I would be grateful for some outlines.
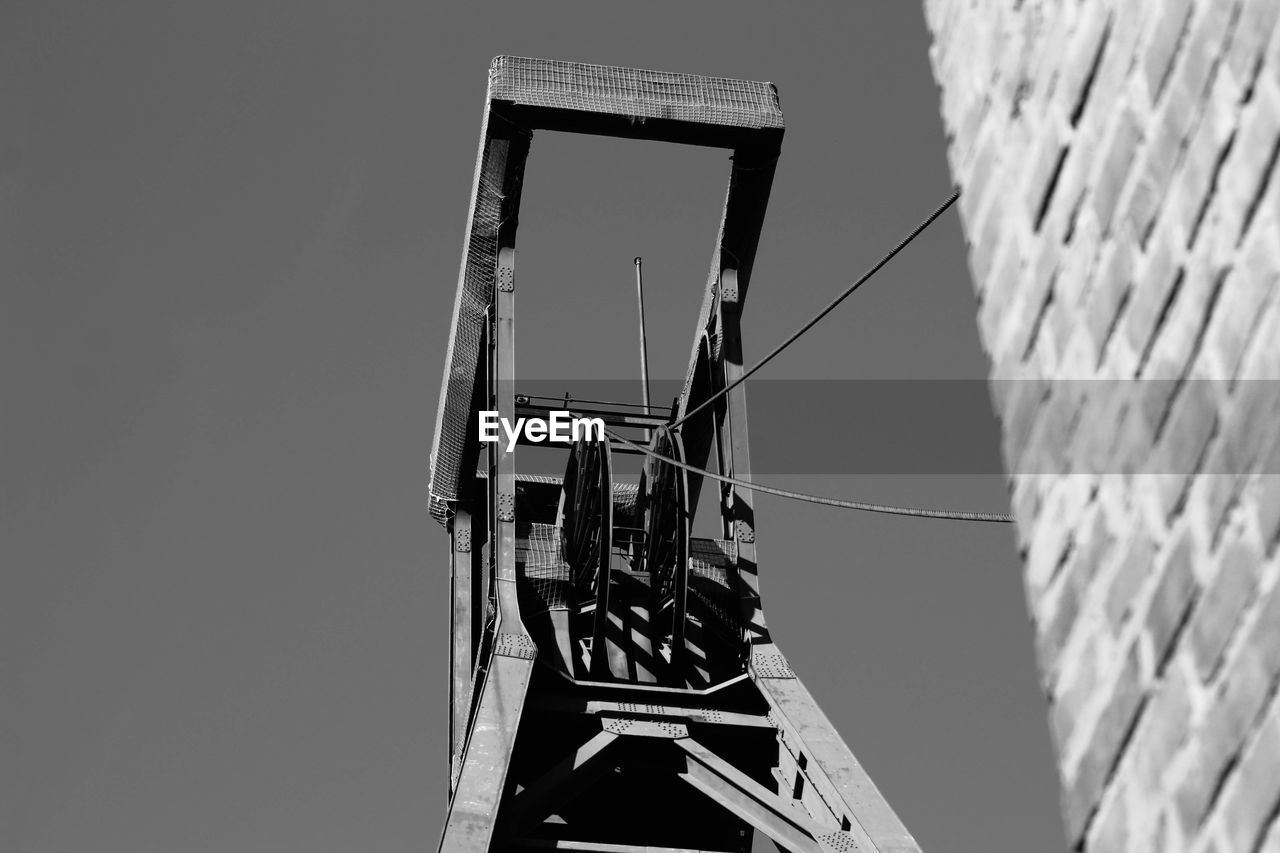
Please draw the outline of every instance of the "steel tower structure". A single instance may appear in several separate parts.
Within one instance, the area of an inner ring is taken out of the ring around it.
[[[775,87],[764,83],[501,56],[492,63],[432,456],[431,513],[449,532],[451,580],[450,801],[440,849],[446,853],[490,851],[749,851],[756,831],[787,851],[918,851],[914,841],[792,669],[769,633],[760,597],[755,514],[750,491],[720,488],[721,539],[698,539],[689,534],[703,478],[648,454],[638,485],[613,476],[612,458],[633,448],[614,439],[580,440],[566,448],[564,478],[522,475],[505,445],[478,442],[477,412],[491,409],[506,418],[547,415],[567,402],[522,395],[517,384],[515,346],[515,240],[526,155],[534,130],[554,130],[724,148],[733,152],[729,188],[683,391],[671,409],[567,401],[576,413],[603,418],[615,435],[650,436],[650,452],[749,481],[745,385],[735,387],[673,430],[669,425],[742,375],[741,319],[784,126]]]

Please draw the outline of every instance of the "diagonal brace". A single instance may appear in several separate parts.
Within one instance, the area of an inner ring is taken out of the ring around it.
[[[797,808],[691,738],[674,741],[685,754],[686,768],[678,777],[706,795],[723,807],[768,836],[788,851],[795,853],[822,853],[823,848],[816,838],[828,833]]]
[[[617,734],[607,731],[600,731],[584,744],[572,752],[523,790],[512,798],[511,803],[516,823],[520,825],[537,824],[547,816],[557,801],[565,798],[556,796],[588,782],[597,776],[601,769],[599,760],[619,738]]]

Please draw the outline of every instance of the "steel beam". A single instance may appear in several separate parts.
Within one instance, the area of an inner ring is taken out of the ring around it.
[[[614,408],[607,408],[598,404],[586,404],[573,401],[553,400],[549,398],[532,398],[518,394],[516,412],[519,417],[549,418],[551,412],[568,410],[579,416],[600,418],[607,426],[615,428],[631,428],[649,430],[662,426],[669,421],[670,417],[623,410],[621,406]],[[665,410],[665,407],[653,407],[657,410]]]
[[[678,499],[672,513],[676,531],[675,551],[676,555],[673,584],[672,628],[670,658],[673,671],[677,673],[685,672],[688,666],[687,629],[688,603],[689,545],[691,529],[691,514],[687,472],[677,467],[673,472]],[[678,434],[671,434],[671,446],[674,458],[684,461],[683,443]]]
[[[515,487],[515,457],[503,444],[496,444],[496,506],[489,525],[493,531],[497,611],[487,671],[479,688],[480,697],[464,750],[461,768],[450,805],[440,847],[441,853],[486,853],[490,847],[536,653],[521,621],[516,588],[514,491]],[[514,417],[515,337],[515,256],[514,243],[517,220],[514,211],[499,226],[494,305],[493,391],[499,416]],[[527,153],[528,137],[516,133],[503,146],[502,155],[521,165]],[[512,202],[518,205],[518,191]]]
[[[526,788],[512,798],[513,820],[527,829],[529,824],[536,824],[545,818],[551,811],[558,795],[566,795],[566,788],[571,792],[587,784],[598,775],[592,768],[599,769],[601,756],[620,739],[618,734],[602,730],[581,746],[574,750]]]
[[[535,442],[528,439],[522,430],[517,439],[517,446],[567,449],[566,445],[544,441]],[[642,450],[635,450],[620,442],[610,439],[608,442],[611,453],[616,454],[640,456],[644,455]],[[501,442],[506,441],[505,436]]]
[[[919,846],[802,682],[793,675],[788,677],[757,677],[756,682],[770,705],[781,730],[785,747],[807,757],[807,764],[802,773],[833,812],[843,804],[848,809],[835,816],[849,825],[849,831],[866,836],[865,848],[882,853],[920,853]]]
[[[777,727],[767,716],[729,711],[719,709],[679,704],[675,702],[665,703],[640,703],[593,699],[576,699],[569,695],[531,697],[529,708],[571,714],[575,713],[590,715],[629,714],[640,718],[673,719],[711,725],[773,730]]]
[[[817,825],[796,806],[766,788],[691,738],[675,741],[687,757],[685,771],[679,774],[679,778],[706,795],[722,807],[765,834],[787,850],[796,853],[824,853],[816,838],[828,831]]]
[[[516,843],[518,847],[539,850],[556,850],[589,851],[593,853],[737,853],[737,851],[726,851],[701,848],[674,847],[588,842],[560,839],[519,839]]]
[[[455,778],[470,715],[472,679],[474,670],[472,620],[472,520],[470,510],[460,506],[450,523],[451,556],[450,667],[450,779]]]
[[[592,678],[606,677],[609,673],[609,666],[607,632],[610,614],[610,595],[614,498],[613,493],[613,469],[608,442],[598,449],[603,493],[601,500],[599,524],[599,549],[596,556],[598,562],[595,610],[592,616],[593,627],[588,670]]]
[[[761,603],[756,548],[754,497],[751,491],[729,487],[727,503],[729,533],[736,542],[737,552],[733,577],[738,590],[740,614],[749,644],[769,643],[770,639]],[[739,379],[745,370],[741,334],[741,298],[745,293],[736,267],[724,264],[720,271],[719,319],[722,332],[722,380],[726,386]],[[722,457],[725,465],[724,471],[727,476],[750,481],[751,467],[748,437],[746,383],[736,386],[727,393],[721,432],[727,446]]]

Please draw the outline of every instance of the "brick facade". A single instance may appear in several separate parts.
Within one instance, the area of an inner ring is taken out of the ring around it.
[[[1280,141],[1280,3],[1275,0],[929,0],[925,4],[953,176],[963,192],[960,204],[983,344],[992,359],[992,399],[1004,426],[1004,453],[1024,561],[1024,579],[1062,784],[1062,811],[1071,847],[1088,850],[1280,851],[1280,555],[1280,393],[1280,334],[1280,181],[1275,170]]]

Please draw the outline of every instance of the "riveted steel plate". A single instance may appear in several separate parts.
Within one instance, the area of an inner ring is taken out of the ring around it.
[[[855,853],[864,849],[848,833],[839,831],[819,835],[816,839],[822,850],[834,853]]]
[[[498,521],[511,522],[515,520],[514,511],[514,494],[503,492],[498,495]]]
[[[515,276],[514,267],[503,265],[498,267],[496,277],[497,291],[510,293],[514,291]]]
[[[538,650],[532,638],[525,634],[519,634],[508,632],[498,633],[494,643],[494,655],[526,659],[536,659]]]
[[[602,726],[605,731],[622,736],[643,737],[669,739],[676,739],[688,737],[688,730],[686,724],[669,721],[656,721],[622,718],[602,718]]]
[[[752,668],[756,675],[761,678],[776,678],[791,679],[796,677],[794,672],[790,667],[785,657],[779,653],[773,652],[753,652],[751,660]]]

